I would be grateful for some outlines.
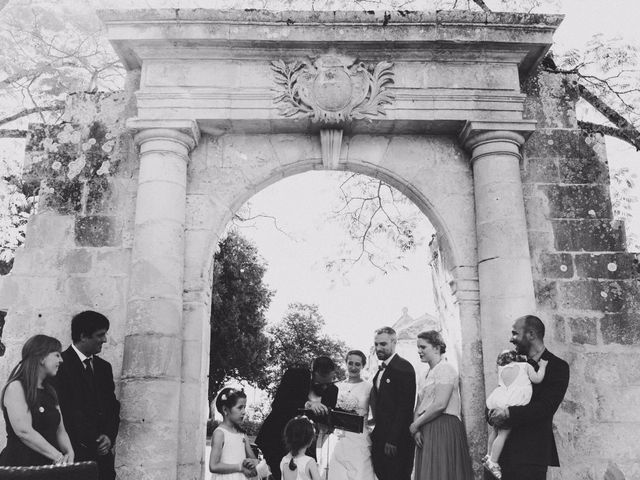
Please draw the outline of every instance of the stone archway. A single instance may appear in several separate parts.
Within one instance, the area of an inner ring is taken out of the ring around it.
[[[524,119],[520,77],[529,75],[549,47],[560,17],[464,14],[450,12],[393,14],[391,18],[355,12],[162,11],[102,12],[110,38],[129,69],[141,69],[137,117],[127,122],[141,151],[122,376],[123,425],[118,458],[122,478],[199,478],[203,453],[194,447],[203,439],[206,384],[211,259],[218,237],[236,208],[258,190],[284,176],[316,168],[347,169],[381,177],[409,196],[430,218],[440,233],[444,259],[458,300],[463,334],[463,388],[468,389],[464,409],[475,450],[483,439],[482,404],[484,379],[493,383],[493,361],[501,343],[493,332],[507,332],[514,317],[534,310],[535,303],[520,172],[520,148],[536,122]]]
[[[525,96],[519,88],[548,49],[561,17],[449,12],[418,13],[290,12],[183,10],[102,11],[109,37],[133,77],[140,70],[136,117],[127,121],[139,150],[139,171],[134,166],[124,184],[134,183],[124,203],[105,201],[105,209],[86,215],[53,212],[37,215],[13,277],[2,284],[0,303],[10,306],[5,330],[8,356],[16,357],[20,343],[29,335],[44,330],[66,338],[69,311],[89,307],[111,311],[114,365],[120,366],[121,431],[117,443],[117,463],[120,479],[198,479],[202,472],[205,404],[211,257],[220,233],[236,208],[255,192],[282,177],[316,168],[347,169],[383,178],[411,198],[438,228],[444,261],[461,314],[463,387],[473,394],[465,396],[465,419],[476,449],[481,443],[485,428],[481,420],[483,385],[495,383],[493,361],[513,318],[536,308],[519,165],[521,147],[537,122],[524,119]],[[291,69],[305,61],[306,90],[297,106],[283,103],[272,61]],[[583,248],[584,231],[563,220],[557,222],[559,251]],[[569,283],[561,290],[571,308],[582,301],[580,285]],[[307,94],[317,81],[322,91],[315,93],[315,106]],[[535,145],[539,152],[554,150],[549,142]],[[337,97],[323,97],[330,85]]]
[[[476,451],[484,448],[484,409],[481,400],[484,396],[484,382],[479,341],[479,305],[476,269],[464,266],[475,264],[475,235],[472,179],[468,167],[468,157],[453,138],[409,136],[356,136],[345,139],[345,152],[338,168],[379,177],[393,186],[401,188],[432,221],[439,232],[449,272],[454,275],[459,289],[456,293],[459,320],[465,327],[455,326],[464,335],[461,344],[452,350],[459,352],[463,344],[466,352],[458,359],[461,364],[465,419]],[[266,186],[289,175],[322,168],[321,147],[317,137],[310,135],[229,135],[201,139],[202,151],[193,153],[191,160],[194,169],[202,168],[200,178],[217,179],[216,184],[227,186],[217,191],[207,189],[187,195],[193,213],[197,213],[199,229],[187,227],[186,244],[198,245],[199,250],[187,248],[187,262],[195,267],[185,279],[186,285],[202,285],[196,300],[191,303],[191,322],[208,325],[210,316],[208,272],[219,237],[231,216],[248,198]],[[208,365],[208,344],[192,339],[191,347],[183,346]],[[194,379],[193,388],[202,388],[205,377],[195,378],[198,373],[203,374],[202,363],[190,362],[193,370],[188,376]],[[443,163],[449,163],[447,181],[443,182],[445,176],[429,174]],[[187,418],[180,418],[181,427],[193,422],[188,428],[192,431],[202,424]],[[419,171],[413,172],[410,166],[420,160],[425,164]],[[445,204],[454,207],[446,211]],[[230,175],[235,181],[228,181]]]

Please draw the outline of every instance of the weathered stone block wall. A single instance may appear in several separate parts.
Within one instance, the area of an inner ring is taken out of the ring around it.
[[[578,98],[574,77],[542,72],[525,84],[527,114],[538,121],[538,128],[525,145],[522,175],[538,308],[547,324],[547,343],[550,349],[569,362],[571,370],[570,385],[564,401],[555,417],[556,433],[562,466],[560,470],[555,469],[552,478],[573,479],[602,479],[607,468],[620,468],[627,480],[640,478],[640,451],[637,447],[640,428],[640,417],[637,413],[640,400],[640,348],[637,344],[640,339],[640,297],[638,256],[625,251],[624,225],[612,218],[608,168],[603,138],[586,134],[576,127],[575,104]]]
[[[124,122],[134,108],[129,99],[136,80],[134,74],[132,88],[113,94],[76,94],[69,97],[63,123],[57,127],[32,126],[25,159],[25,177],[39,197],[38,212],[29,219],[25,244],[17,250],[12,271],[0,282],[0,309],[7,312],[1,338],[7,349],[0,362],[0,378],[3,382],[20,357],[20,350],[25,340],[36,333],[44,333],[58,338],[65,348],[71,343],[70,320],[74,314],[87,309],[98,310],[112,321],[107,343],[103,348],[102,356],[111,362],[117,382],[121,371],[126,312],[126,304],[137,178],[135,155]],[[0,446],[5,444],[4,435],[0,435]],[[0,431],[4,431],[4,423],[0,418]]]

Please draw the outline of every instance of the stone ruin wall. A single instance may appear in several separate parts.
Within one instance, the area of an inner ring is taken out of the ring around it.
[[[626,252],[624,224],[612,218],[609,172],[603,138],[598,135],[587,135],[576,127],[575,104],[578,99],[574,78],[544,72],[531,78],[522,88],[528,95],[525,114],[538,121],[537,128],[525,145],[522,177],[538,310],[547,323],[549,348],[569,362],[571,371],[570,385],[564,401],[555,417],[556,435],[563,468],[551,478],[576,479],[603,479],[607,469],[612,473],[618,468],[627,480],[640,478],[640,450],[638,446],[640,426],[640,352],[640,292],[638,255]]]
[[[570,362],[571,380],[567,395],[556,417],[556,434],[563,468],[551,470],[553,479],[602,479],[608,470],[619,468],[627,480],[640,479],[640,451],[636,448],[640,426],[640,351],[639,278],[638,256],[625,252],[624,226],[612,220],[608,168],[602,139],[586,135],[576,127],[575,108],[577,96],[570,77],[541,73],[526,83],[528,116],[538,120],[538,128],[525,145],[522,169],[529,234],[539,312],[548,325],[547,342],[551,350]],[[129,134],[124,131],[124,120],[136,111],[129,92],[136,90],[135,77],[128,92],[95,98],[84,95],[71,96],[65,119],[71,124],[89,125],[84,130],[64,129],[41,136],[36,128],[29,144],[28,157],[35,187],[39,180],[42,202],[38,214],[30,218],[26,243],[18,252],[11,275],[0,278],[0,310],[8,310],[2,340],[8,349],[0,362],[0,378],[6,378],[24,340],[37,331],[51,334],[69,344],[69,318],[79,310],[91,308],[104,312],[113,322],[104,356],[112,363],[119,382],[126,325],[126,300],[137,181],[137,160]],[[507,344],[509,331],[502,333]]]
[[[137,89],[137,76],[132,74],[125,91],[112,94],[75,94],[68,97],[63,126],[52,128],[32,124],[26,146],[24,175],[29,188],[40,196],[38,212],[29,219],[25,244],[17,250],[13,267],[9,275],[0,278],[0,311],[7,311],[1,339],[7,350],[0,360],[0,378],[3,383],[20,357],[20,350],[25,340],[36,333],[44,333],[58,338],[65,349],[70,343],[70,318],[81,310],[93,309],[103,313],[110,319],[111,325],[103,356],[112,363],[117,383],[121,375],[126,324],[126,305],[137,179],[137,159],[130,136],[126,131],[124,121],[136,113],[131,93]],[[0,445],[4,445],[5,437],[3,433],[0,437]],[[4,422],[0,419],[0,428],[4,433]]]

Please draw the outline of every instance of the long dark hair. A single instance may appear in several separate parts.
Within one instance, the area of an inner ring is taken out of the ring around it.
[[[284,429],[283,435],[285,445],[292,457],[289,463],[289,469],[294,471],[297,467],[293,458],[293,457],[297,452],[311,443],[315,435],[315,430],[313,422],[307,416],[297,416],[290,420],[289,420]]]
[[[56,338],[40,334],[31,337],[25,343],[22,349],[22,359],[12,371],[4,387],[0,396],[0,404],[4,406],[4,397],[7,386],[14,381],[19,381],[23,387],[27,404],[30,412],[34,412],[37,408],[37,390],[38,368],[42,359],[53,352],[60,352],[62,348],[61,344]],[[43,383],[44,389],[53,396],[57,405],[57,396],[55,390],[46,378]]]

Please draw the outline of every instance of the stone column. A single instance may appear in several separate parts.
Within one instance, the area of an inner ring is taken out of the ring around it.
[[[116,458],[120,479],[158,479],[175,480],[177,476],[182,353],[184,250],[187,168],[189,153],[197,144],[199,133],[195,121],[162,121],[131,119],[127,125],[135,134],[134,140],[139,148],[140,164],[135,219],[135,237],[133,243],[128,303],[127,326],[125,335],[121,398],[121,425]]]
[[[466,129],[463,139],[466,148],[470,150],[474,180],[478,257],[478,272],[480,296],[481,330],[485,383],[488,389],[497,384],[495,361],[499,352],[510,346],[508,342],[513,322],[517,317],[535,312],[536,307],[520,170],[520,147],[526,141],[520,133],[502,130],[477,132],[472,129]]]
[[[485,392],[484,373],[484,366],[482,362],[482,352],[479,291],[477,269],[472,266],[457,266],[450,270],[454,279],[450,284],[452,294],[456,301],[460,323],[461,350],[459,369],[461,396],[461,407],[467,432],[470,451],[474,459],[481,458],[486,447]]]

